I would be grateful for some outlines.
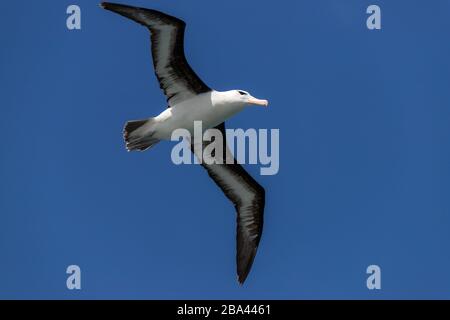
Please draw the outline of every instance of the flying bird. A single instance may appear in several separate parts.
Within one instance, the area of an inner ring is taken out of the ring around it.
[[[151,50],[156,77],[167,99],[168,107],[157,116],[142,120],[130,121],[126,123],[123,133],[127,151],[144,151],[152,147],[162,140],[170,140],[172,132],[182,127],[192,133],[194,129],[194,121],[202,121],[203,130],[214,128],[221,131],[223,138],[223,144],[226,148],[225,120],[242,111],[247,105],[268,106],[268,101],[257,99],[246,91],[240,90],[234,90],[222,92],[211,89],[200,79],[187,62],[184,51],[184,34],[186,25],[184,21],[155,10],[113,3],[103,2],[101,7],[133,20],[149,29],[151,36]],[[249,273],[253,263],[261,237],[263,226],[263,218],[265,202],[265,189],[255,181],[235,159],[228,159],[230,152],[222,152],[222,159],[218,159],[219,153],[213,155],[218,161],[213,164],[201,163],[209,175],[234,205],[237,213],[237,252],[236,257],[238,281],[243,284]]]

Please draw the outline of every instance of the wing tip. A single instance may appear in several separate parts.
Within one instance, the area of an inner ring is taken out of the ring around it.
[[[244,284],[246,280],[247,276],[248,275],[243,276],[245,275],[237,275],[237,279],[239,286],[243,287]]]
[[[239,254],[237,256],[237,280],[240,286],[243,286],[251,270],[258,251],[258,245],[256,245],[251,252],[246,255],[245,259],[240,259]]]
[[[131,8],[135,9],[139,9],[130,6],[116,3],[103,1],[98,5],[102,8],[110,11],[117,12],[122,11],[126,9],[131,9]]]

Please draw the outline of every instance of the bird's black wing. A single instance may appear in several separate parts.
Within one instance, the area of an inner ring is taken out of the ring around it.
[[[151,36],[151,47],[154,67],[157,78],[170,106],[175,105],[198,94],[209,92],[211,90],[195,73],[187,62],[184,51],[184,42],[185,22],[179,19],[155,10],[147,9],[112,3],[104,2],[100,5],[105,9],[112,11],[137,22],[145,26],[150,30]]]
[[[238,281],[242,284],[246,279],[249,273],[253,263],[261,237],[263,228],[263,218],[265,202],[265,191],[263,187],[251,177],[241,165],[237,163],[231,153],[223,151],[223,157],[222,164],[207,164],[203,161],[202,165],[207,171],[209,175],[234,205],[237,212],[237,254],[236,256]],[[221,131],[223,138],[223,143],[224,149],[228,149],[226,143],[225,124],[223,123],[215,128]],[[209,144],[205,143],[204,147]]]

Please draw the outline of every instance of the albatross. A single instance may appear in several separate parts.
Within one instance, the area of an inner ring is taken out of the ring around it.
[[[127,151],[145,151],[163,140],[170,140],[173,131],[182,128],[192,133],[195,121],[202,121],[203,130],[218,129],[222,133],[223,144],[227,149],[226,140],[225,121],[250,105],[268,107],[268,101],[255,98],[245,90],[216,91],[210,88],[200,79],[187,62],[184,51],[184,42],[185,22],[177,18],[155,10],[107,2],[101,2],[101,7],[135,21],[149,29],[150,33],[153,65],[157,79],[167,99],[168,107],[157,116],[142,120],[128,121],[125,125],[123,133]],[[263,218],[265,202],[265,189],[255,181],[235,159],[229,160],[230,152],[219,152],[213,157],[224,157],[211,164],[201,163],[209,175],[235,207],[237,214],[236,252],[237,275],[239,284],[244,283],[249,273],[256,255],[263,228]],[[193,153],[195,147],[191,145]]]

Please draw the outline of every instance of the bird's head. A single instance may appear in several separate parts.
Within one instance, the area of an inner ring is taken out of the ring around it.
[[[267,107],[269,103],[267,102],[269,101],[265,100],[258,99],[254,97],[246,91],[240,90],[231,90],[233,91],[229,91],[230,97],[230,99],[237,102],[237,103],[241,103],[244,105],[251,105]]]
[[[220,92],[215,92],[215,104],[234,108],[241,109],[248,105],[251,105],[267,107],[269,102],[266,100],[257,99],[247,92],[242,90],[230,90],[232,91]]]

